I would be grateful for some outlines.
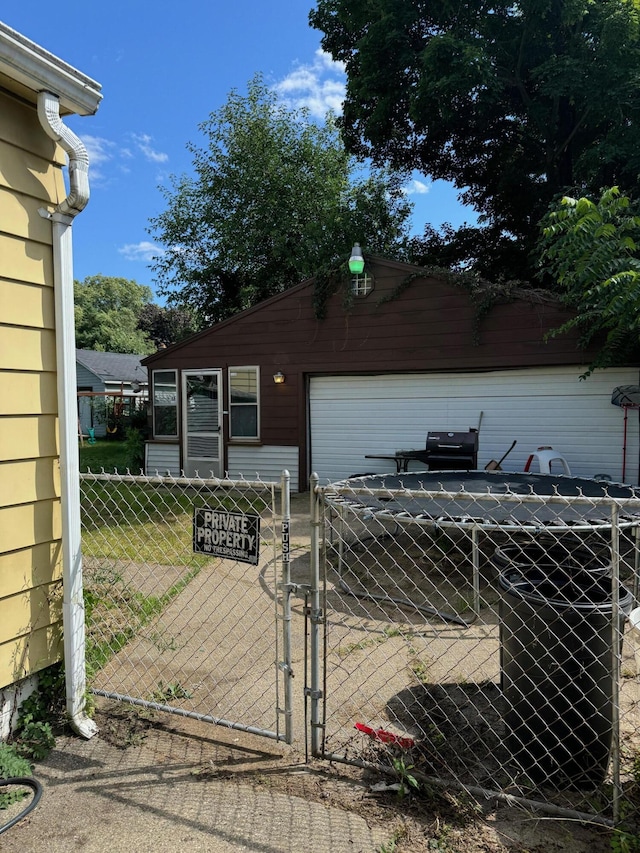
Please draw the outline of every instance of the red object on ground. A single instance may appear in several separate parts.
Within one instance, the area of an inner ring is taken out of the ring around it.
[[[355,728],[373,738],[387,744],[397,745],[404,749],[408,749],[414,746],[415,742],[413,739],[396,735],[381,728],[376,730],[362,723],[356,723]]]

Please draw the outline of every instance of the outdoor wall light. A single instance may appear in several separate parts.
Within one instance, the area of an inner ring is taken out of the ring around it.
[[[284,384],[286,376],[281,372],[279,371],[273,375],[273,379],[275,384]]]
[[[364,270],[365,262],[359,243],[355,243],[351,251],[351,255],[348,263],[350,272],[355,275],[361,274]]]

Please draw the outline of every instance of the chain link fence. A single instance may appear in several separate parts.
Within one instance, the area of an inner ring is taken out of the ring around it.
[[[101,474],[81,474],[81,510],[87,669],[90,688],[95,694],[282,739],[289,740],[287,697],[287,665],[289,650],[287,599],[282,596],[281,514],[276,502],[288,494],[288,480],[279,483]]]
[[[640,687],[638,673],[640,635],[635,627],[638,589],[640,494],[629,487],[538,475],[473,472],[468,474],[367,476],[316,489],[322,538],[320,545],[320,605],[324,618],[324,668],[320,675],[317,754],[332,760],[387,767],[402,778],[413,775],[437,785],[460,787],[474,795],[545,807],[549,813],[638,827],[640,803]]]

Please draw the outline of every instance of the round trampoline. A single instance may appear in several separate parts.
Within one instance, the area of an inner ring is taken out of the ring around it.
[[[492,529],[519,527],[537,529],[549,523],[556,532],[565,524],[569,530],[582,525],[588,528],[611,525],[611,507],[614,503],[620,510],[619,524],[626,527],[640,525],[640,488],[626,485],[563,475],[476,471],[428,471],[397,474],[366,474],[331,484],[326,494],[327,501],[336,505],[347,503],[354,511],[377,513],[441,524],[449,522],[458,526],[477,525]]]
[[[637,599],[639,570],[640,506],[640,487],[562,475],[496,471],[424,471],[395,474],[362,474],[331,484],[324,489],[324,500],[338,516],[353,514],[365,522],[376,521],[381,531],[391,523],[399,529],[414,525],[430,528],[454,528],[468,532],[471,539],[471,553],[474,618],[480,613],[480,560],[479,535],[490,531],[509,532],[535,539],[550,534],[555,540],[564,539],[569,550],[576,547],[585,536],[596,532],[604,544],[611,539],[601,536],[614,528],[631,531],[634,540],[633,595]],[[438,615],[450,621],[460,620],[439,610]],[[346,584],[341,580],[342,589],[353,594]]]

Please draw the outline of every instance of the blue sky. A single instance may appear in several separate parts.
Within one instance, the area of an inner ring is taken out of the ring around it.
[[[345,81],[343,70],[320,51],[321,34],[308,26],[308,14],[314,0],[212,0],[145,3],[140,0],[93,2],[27,0],[5,5],[2,21],[102,84],[104,98],[95,117],[71,117],[67,123],[85,141],[91,160],[91,200],[74,225],[74,274],[79,279],[95,274],[127,277],[154,287],[149,258],[157,250],[146,230],[150,218],[164,208],[159,186],[168,186],[170,175],[191,172],[191,158],[186,148],[187,142],[202,143],[198,125],[225,102],[232,88],[244,93],[248,80],[258,72],[292,104],[305,104],[320,117],[330,108],[339,111]],[[407,188],[414,203],[413,230],[420,234],[426,221],[437,226],[446,220],[455,225],[475,218],[457,202],[455,190],[441,182],[433,183],[417,174]]]

